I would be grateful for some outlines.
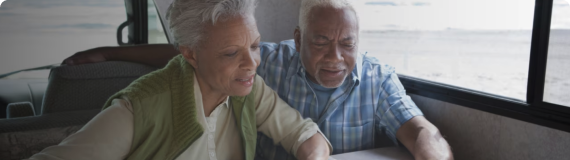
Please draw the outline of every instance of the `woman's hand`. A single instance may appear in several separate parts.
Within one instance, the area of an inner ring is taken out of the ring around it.
[[[300,145],[297,151],[297,159],[302,160],[328,160],[331,151],[330,150],[327,142],[325,138],[319,133],[315,133],[312,137],[308,139]]]

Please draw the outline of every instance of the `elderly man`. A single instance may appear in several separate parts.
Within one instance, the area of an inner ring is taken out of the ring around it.
[[[369,149],[378,146],[379,139],[389,138],[397,146],[399,141],[411,152],[416,159],[453,159],[449,146],[436,127],[423,117],[422,113],[407,95],[392,66],[380,64],[376,59],[358,53],[358,44],[359,28],[357,15],[353,7],[345,0],[304,0],[301,5],[299,25],[294,32],[294,40],[283,41],[279,44],[271,43],[261,43],[261,63],[256,72],[265,80],[266,84],[276,91],[283,100],[300,112],[303,117],[314,120],[333,146],[333,154]],[[123,60],[139,62],[157,66],[161,66],[178,52],[169,45],[147,45],[134,47],[100,48],[78,53],[64,61],[69,64],[77,64],[111,60]],[[257,157],[261,159],[291,159],[295,157],[286,153],[285,149],[275,144],[273,140],[259,133]]]

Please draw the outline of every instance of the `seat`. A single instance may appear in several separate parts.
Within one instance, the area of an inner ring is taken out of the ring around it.
[[[34,116],[36,115],[35,112],[34,108],[32,103],[28,102],[20,102],[16,103],[9,103],[6,109],[6,117],[9,118],[25,117]]]
[[[19,160],[27,158],[49,146],[56,145],[68,136],[76,132],[85,124],[100,112],[100,108],[95,110],[84,110],[46,114],[38,116],[4,119],[0,119],[0,159],[5,160]]]
[[[88,64],[76,66],[63,66],[52,69],[49,79],[49,83],[44,96],[41,114],[81,110],[101,109],[108,98],[113,94],[126,87],[134,80],[157,69],[146,65],[128,62],[111,61],[107,62]]]
[[[6,119],[0,119],[0,159],[4,160],[19,159],[27,158],[49,146],[56,145],[69,135],[74,133],[100,112],[103,105],[109,97],[113,94],[129,85],[133,81],[141,76],[156,70],[157,68],[135,63],[127,62],[119,62],[115,61],[81,65],[77,66],[62,66],[52,69],[50,74],[49,81],[43,100],[42,113],[38,115],[30,117],[21,117]],[[25,105],[13,105],[18,109]],[[29,111],[25,111],[24,115],[29,115]],[[28,107],[33,106],[28,103]]]

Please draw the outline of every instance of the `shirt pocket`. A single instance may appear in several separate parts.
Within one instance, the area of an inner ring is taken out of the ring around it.
[[[366,122],[365,122],[360,125],[346,125],[342,127],[342,147],[338,147],[343,149],[341,152],[350,152],[368,149],[371,149],[373,146],[373,121],[371,120]]]

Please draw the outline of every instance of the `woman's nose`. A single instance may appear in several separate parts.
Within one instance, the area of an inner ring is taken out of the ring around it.
[[[255,71],[258,65],[260,57],[259,59],[259,57],[255,52],[249,51],[245,54],[244,55],[242,61],[242,68],[244,69],[251,70]]]

